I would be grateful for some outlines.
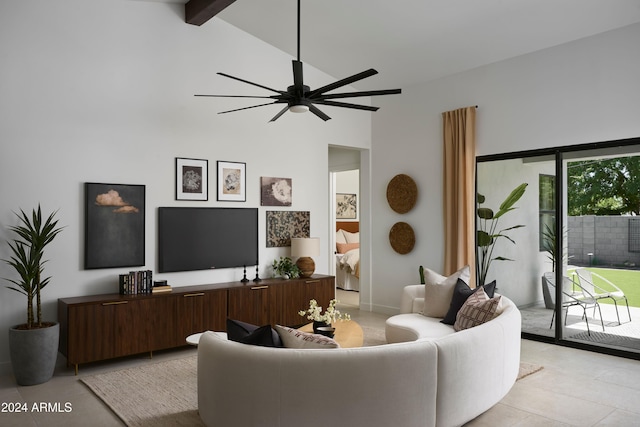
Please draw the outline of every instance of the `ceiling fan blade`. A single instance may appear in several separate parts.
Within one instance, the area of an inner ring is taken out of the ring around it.
[[[247,98],[266,99],[280,99],[280,96],[253,96],[231,95],[220,95],[200,94],[196,94],[193,96],[200,97],[214,97],[235,98]]]
[[[374,75],[378,73],[375,69],[370,69],[365,71],[343,79],[322,87],[310,92],[308,98],[330,91],[355,82]]]
[[[332,101],[330,100],[314,100],[313,102],[317,104],[321,104],[323,105],[339,107],[355,109],[371,111],[378,111],[379,107],[348,103]]]
[[[388,90],[382,90],[364,91],[343,93],[329,94],[323,95],[319,95],[312,99],[313,103],[319,100],[346,98],[361,97],[376,96],[385,95],[400,94],[402,89],[390,89]]]
[[[309,105],[309,110],[314,114],[320,118],[325,121],[330,120],[331,118],[316,107],[313,105]]]
[[[223,114],[228,113],[245,110],[259,107],[263,106],[272,105],[278,103],[283,103],[280,101],[276,101],[274,102],[262,104],[246,107],[230,110],[220,112],[217,114]]]
[[[294,87],[297,96],[302,97],[304,96],[303,77],[303,65],[301,61],[294,60],[292,61],[293,67]]]
[[[274,122],[275,121],[285,113],[288,109],[289,108],[287,104],[278,114],[276,114],[270,121],[270,122]]]
[[[232,79],[248,84],[268,90],[274,92],[279,93],[283,95],[287,93],[286,92],[270,88],[253,82],[229,75],[224,73],[219,72],[216,74]]]

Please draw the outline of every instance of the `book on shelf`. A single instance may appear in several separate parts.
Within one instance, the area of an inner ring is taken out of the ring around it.
[[[152,289],[152,293],[157,293],[170,292],[172,291],[172,287],[168,285],[163,285],[161,286],[154,286]]]
[[[119,293],[122,295],[126,295],[147,294],[152,292],[152,270],[141,270],[139,271],[131,271],[127,274],[120,274],[119,279]]]

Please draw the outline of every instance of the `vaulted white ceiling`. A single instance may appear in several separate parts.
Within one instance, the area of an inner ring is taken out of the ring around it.
[[[302,0],[301,60],[337,78],[345,77],[370,68],[376,68],[380,73],[353,86],[363,89],[375,89],[404,87],[561,44],[640,22],[640,0],[362,0]],[[216,16],[296,57],[296,0],[237,0]],[[170,3],[185,3],[187,0],[153,0]],[[215,19],[203,25],[215,25]]]

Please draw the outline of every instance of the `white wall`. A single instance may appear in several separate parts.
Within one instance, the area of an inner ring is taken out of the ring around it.
[[[523,162],[521,158],[478,163],[477,175],[477,190],[487,198],[481,206],[490,208],[496,213],[502,203],[515,187],[524,182],[528,185],[522,198],[514,205],[514,209],[498,219],[497,231],[518,225],[526,226],[504,232],[513,240],[515,244],[504,238],[497,239],[492,258],[500,256],[512,261],[493,261],[488,271],[486,283],[496,280],[499,292],[506,295],[519,306],[531,305],[542,299],[541,277],[545,271],[551,271],[550,262],[547,261],[547,253],[539,251],[539,174],[554,174],[556,164],[552,161],[536,162]]]
[[[337,147],[333,146],[330,146],[329,151],[329,165],[330,171],[335,172],[359,169],[361,161],[360,159],[361,155],[359,149]]]
[[[17,224],[12,211],[33,208],[40,202],[47,212],[59,208],[59,222],[67,227],[47,250],[46,274],[54,277],[43,295],[45,318],[56,319],[56,299],[64,297],[117,292],[117,276],[131,268],[83,270],[83,182],[142,184],[146,186],[146,248],[145,267],[175,286],[240,280],[242,269],[182,273],[157,274],[156,251],[156,219],[158,206],[230,207],[260,207],[259,176],[291,177],[293,181],[293,210],[311,211],[311,236],[328,236],[328,143],[369,148],[371,135],[371,114],[330,107],[323,109],[333,118],[326,123],[312,115],[286,114],[274,123],[267,123],[282,107],[272,106],[217,116],[218,111],[257,104],[265,100],[194,98],[195,93],[266,95],[265,91],[214,74],[221,71],[275,88],[284,88],[291,84],[291,57],[215,18],[200,28],[183,23],[183,5],[121,0],[14,0],[0,2],[0,196],[0,258],[8,258],[7,226]],[[209,160],[209,202],[175,201],[174,174],[176,156]],[[247,162],[247,202],[216,202],[216,160]],[[0,331],[26,320],[26,298],[1,286],[0,293]],[[265,211],[281,209],[259,208],[261,277],[269,274],[267,267],[275,257],[289,254],[289,248],[266,249]],[[305,65],[305,81],[314,86],[326,84],[336,79]],[[5,332],[0,334],[0,370],[8,369],[9,355]],[[318,274],[328,272],[328,242],[321,238],[324,248],[316,262]],[[0,277],[15,277],[9,267],[0,263]]]
[[[477,104],[477,154],[483,155],[635,137],[640,136],[640,104],[636,101],[640,88],[640,48],[640,23],[624,28],[480,68],[418,86],[403,87],[403,95],[376,99],[381,109],[374,115],[372,150],[372,246],[372,305],[377,311],[394,312],[399,305],[401,289],[405,284],[418,282],[418,265],[440,270],[443,264],[442,201],[442,112]],[[419,190],[419,199],[415,209],[404,215],[398,215],[389,208],[385,198],[386,184],[397,173],[406,173],[416,180]],[[400,255],[393,252],[388,242],[388,231],[392,224],[402,220],[412,225],[416,233],[416,246],[410,254]]]

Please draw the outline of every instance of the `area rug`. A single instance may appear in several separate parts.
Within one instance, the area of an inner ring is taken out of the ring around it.
[[[84,377],[82,381],[128,426],[204,426],[197,412],[197,355],[189,357],[149,364],[143,366]]]
[[[371,346],[375,346],[379,345],[386,344],[385,330],[380,328],[376,328],[364,326],[362,326],[363,332],[363,347]]]
[[[520,362],[519,372],[516,380],[518,381],[543,369],[543,366],[535,364],[533,364],[525,362]]]

